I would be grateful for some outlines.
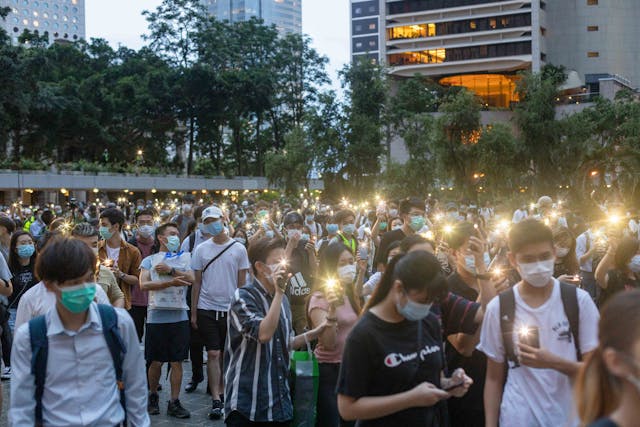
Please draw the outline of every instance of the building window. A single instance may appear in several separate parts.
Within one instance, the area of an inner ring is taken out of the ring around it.
[[[471,30],[475,30],[477,29],[477,25],[475,21],[470,21],[469,23],[469,27]]]
[[[376,25],[375,23],[371,23],[370,25],[369,23],[369,30],[376,30]]]
[[[355,15],[359,15],[362,14],[362,9],[358,7],[359,8],[355,8],[354,13]]]
[[[587,53],[587,56],[590,58],[598,58],[599,56],[599,52],[591,51]]]
[[[355,45],[356,48],[362,48],[362,42],[357,42]]]
[[[599,31],[599,27],[597,26],[588,26],[587,29],[587,31],[592,32]]]
[[[362,31],[362,25],[356,25],[355,27],[355,31],[358,32]]]
[[[489,24],[490,28],[495,29],[496,29],[497,25],[497,20],[494,18],[493,18],[489,20]]]
[[[598,5],[598,0],[587,0],[587,5],[593,6],[594,5]]]

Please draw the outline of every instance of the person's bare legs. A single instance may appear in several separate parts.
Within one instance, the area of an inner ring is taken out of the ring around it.
[[[148,377],[149,389],[150,393],[157,393],[160,379],[161,373],[162,362],[152,361],[149,367],[148,373]]]
[[[211,395],[213,400],[219,400],[219,397],[222,393],[222,389],[221,384],[222,382],[220,365],[221,351],[219,350],[207,350],[207,365],[208,379]]]
[[[174,401],[178,399],[183,376],[183,368],[181,362],[171,362],[171,372],[170,376],[171,390],[171,400]]]

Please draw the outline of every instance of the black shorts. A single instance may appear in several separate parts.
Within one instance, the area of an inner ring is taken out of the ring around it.
[[[189,321],[182,321],[174,323],[147,323],[145,337],[145,358],[148,361],[163,362],[181,362],[188,358],[190,338],[190,330]]]
[[[228,313],[220,311],[197,309],[197,324],[201,339],[207,351],[223,351],[227,332],[227,323]]]

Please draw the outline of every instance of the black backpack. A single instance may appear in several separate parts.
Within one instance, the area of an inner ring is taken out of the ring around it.
[[[520,366],[515,350],[513,339],[513,335],[515,318],[515,297],[513,287],[499,295],[500,311],[500,322],[506,358],[505,365],[510,361],[513,362],[515,367]],[[580,349],[579,310],[577,295],[577,289],[575,286],[560,282],[560,290],[564,311],[568,319],[569,325],[569,332],[573,338],[577,360],[582,361],[582,355]]]

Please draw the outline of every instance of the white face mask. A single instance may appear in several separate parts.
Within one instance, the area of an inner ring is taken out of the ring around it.
[[[545,287],[549,282],[553,275],[555,260],[553,259],[530,263],[518,263],[518,271],[524,281],[533,286],[539,288]]]
[[[341,283],[345,285],[351,285],[355,279],[356,273],[356,266],[353,264],[349,264],[338,268],[337,272]]]
[[[569,251],[569,248],[559,247],[556,248],[556,253],[557,257],[562,258],[568,255]]]
[[[471,255],[466,255],[465,258],[465,263],[464,267],[469,273],[473,275],[477,274],[477,271],[475,263],[475,256]],[[483,260],[486,268],[487,267],[491,264],[491,260],[490,256],[488,252],[484,252],[483,256]]]

